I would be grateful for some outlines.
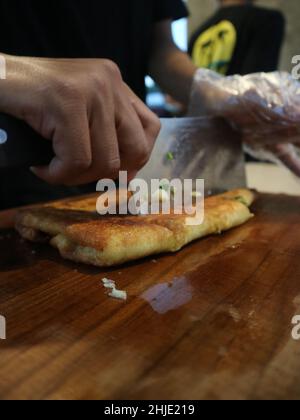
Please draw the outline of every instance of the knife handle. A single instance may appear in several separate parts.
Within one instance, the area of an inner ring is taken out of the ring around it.
[[[49,165],[54,156],[54,154],[51,142],[45,139],[24,122],[6,114],[0,113],[0,169],[19,168],[24,167]]]

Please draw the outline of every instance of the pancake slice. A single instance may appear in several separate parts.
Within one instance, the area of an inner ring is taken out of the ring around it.
[[[58,249],[63,258],[77,262],[102,267],[106,267],[118,265],[153,255],[170,252],[177,252],[189,243],[209,235],[218,234],[243,224],[250,220],[253,216],[249,208],[255,199],[254,195],[250,190],[242,189],[229,192],[218,196],[210,197],[205,200],[205,213],[204,222],[197,226],[190,226],[186,224],[187,215],[179,215],[113,216],[100,216],[91,210],[96,208],[96,197],[94,201],[94,208],[92,204],[93,200],[89,198],[88,210],[83,210],[84,206],[82,201],[78,202],[80,210],[76,210],[76,201],[73,205],[45,207],[37,207],[20,211],[16,221],[16,228],[23,238],[31,241],[40,242],[48,241],[53,246]]]

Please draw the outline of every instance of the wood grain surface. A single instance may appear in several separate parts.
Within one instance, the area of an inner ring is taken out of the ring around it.
[[[294,341],[291,336],[293,315],[300,314],[300,199],[284,196],[260,195],[253,209],[257,217],[244,226],[220,236],[211,237],[195,243],[178,253],[144,261],[107,271],[74,264],[62,260],[56,251],[47,246],[35,245],[22,241],[12,229],[13,212],[0,213],[0,314],[7,319],[7,341],[0,341],[0,399],[300,399],[300,341]],[[101,283],[103,276],[115,280],[120,289],[127,290],[129,297],[128,302],[124,303],[107,297]]]

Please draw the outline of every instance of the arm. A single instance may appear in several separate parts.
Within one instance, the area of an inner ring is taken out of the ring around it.
[[[167,21],[156,25],[153,37],[153,46],[149,65],[150,67],[150,74],[165,91],[170,94],[176,99],[187,105],[189,104],[191,89],[195,74],[197,70],[188,57],[176,47],[173,41],[171,29],[171,21]],[[226,118],[241,129],[251,133],[260,132],[261,128],[260,120],[262,115],[272,114],[272,110],[268,109],[263,101],[258,103],[257,108],[253,107],[251,91],[250,92],[250,100],[242,95],[233,95],[230,88],[228,93],[224,88],[219,87],[217,82],[214,77],[212,83],[208,83],[207,77],[204,82],[199,76],[195,83],[195,87],[191,105],[191,111],[194,107],[194,115],[203,115],[222,116]],[[293,150],[291,152],[289,142],[295,142],[295,134],[287,123],[286,132],[281,134],[277,139],[272,137],[273,122],[270,117],[269,127],[270,131],[270,136],[263,135],[261,139],[255,140],[263,149],[265,140],[271,137],[275,145],[272,151],[294,172],[300,176],[300,159]],[[284,117],[276,118],[276,124],[284,124]],[[254,89],[254,95],[264,95]],[[229,86],[231,82],[230,78],[227,78]]]
[[[160,127],[159,121],[136,96],[123,81],[119,69],[113,62],[106,60],[61,60],[5,56],[8,77],[0,82],[0,111],[23,120],[45,138],[52,141],[55,157],[48,167],[35,168],[34,172],[45,181],[56,184],[76,185],[89,183],[100,179],[117,177],[120,169],[135,174],[148,160]]]
[[[164,91],[188,107],[194,75],[197,69],[189,58],[187,54],[178,49],[173,40],[171,24],[171,20],[167,20],[156,24],[154,29],[152,41],[152,49],[149,64],[149,71],[151,76],[161,87]]]

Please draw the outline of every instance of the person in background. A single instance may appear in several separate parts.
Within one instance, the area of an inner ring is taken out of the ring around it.
[[[109,1],[89,0],[54,0],[42,2],[35,0],[0,0],[0,53],[6,64],[6,79],[0,79],[0,112],[24,121],[44,138],[52,142],[54,157],[48,166],[15,169],[8,164],[0,176],[0,208],[15,207],[36,202],[41,202],[95,190],[95,182],[104,178],[117,179],[120,170],[128,171],[129,178],[133,178],[149,159],[160,129],[160,121],[145,105],[145,77],[148,73],[164,91],[188,107],[192,92],[198,103],[217,116],[227,115],[230,107],[230,119],[234,124],[238,120],[255,131],[255,121],[249,120],[247,108],[232,108],[232,99],[221,94],[216,98],[214,85],[203,89],[194,82],[197,68],[186,54],[177,48],[172,37],[172,21],[189,15],[183,0],[113,0]],[[252,111],[253,116],[265,114],[269,110],[262,99]],[[290,135],[290,126],[285,124],[286,134],[277,143],[288,142]],[[295,164],[300,175],[300,158]],[[294,161],[294,156],[287,150],[286,155]],[[217,111],[213,109],[216,104],[220,105]],[[273,24],[269,18],[270,32]],[[244,57],[242,47],[240,53]]]
[[[120,169],[127,170],[132,177],[148,160],[160,128],[160,121],[145,105],[145,75],[150,74],[160,86],[181,102],[188,103],[195,67],[187,55],[179,50],[173,42],[171,27],[173,21],[187,16],[188,12],[183,0],[113,0],[109,1],[89,0],[54,0],[41,2],[37,0],[0,0],[0,55],[6,62],[7,78],[0,81],[0,112],[23,120],[45,138],[52,142],[55,157],[47,167],[15,169],[7,164],[0,176],[0,209],[14,207],[97,191],[95,181],[104,178],[116,178]]]
[[[218,0],[219,10],[195,32],[190,41],[189,48],[189,53],[195,65],[200,68],[207,68],[223,75],[231,75],[238,74],[243,75],[260,72],[271,72],[277,70],[285,31],[285,18],[280,11],[254,6],[254,0]]]

